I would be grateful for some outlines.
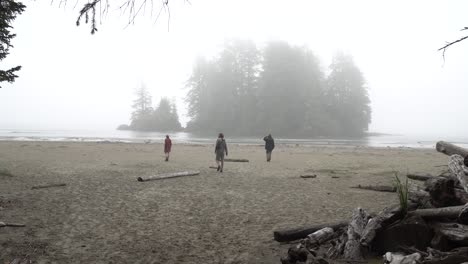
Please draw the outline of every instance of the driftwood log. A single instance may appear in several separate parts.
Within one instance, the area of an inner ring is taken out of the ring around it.
[[[303,174],[305,175],[300,175],[301,178],[315,178],[318,176],[315,174]]]
[[[420,209],[408,212],[408,215],[413,216],[420,216],[426,219],[441,219],[448,218],[457,219],[464,206],[450,206],[452,207],[434,208],[424,209]]]
[[[422,263],[425,264],[456,264],[468,261],[468,247],[460,247],[448,252],[443,252],[433,249],[428,249],[428,256],[423,259]]]
[[[334,229],[329,227],[325,227],[325,228],[319,230],[313,233],[308,235],[304,242],[307,249],[308,248],[312,248],[320,245],[328,241],[334,237]]]
[[[458,246],[468,246],[468,226],[457,223],[442,223],[436,222],[431,224],[432,228],[433,227],[436,234],[444,238],[445,241],[449,242]]]
[[[274,231],[273,236],[274,234],[274,239],[279,242],[293,241],[297,240],[302,239],[315,232],[321,229],[328,227],[332,228],[334,230],[344,227],[348,225],[349,221],[342,221],[340,222],[330,223],[319,225],[317,225],[301,228],[282,230]]]
[[[354,188],[359,189],[376,191],[383,192],[396,192],[396,188],[395,186],[377,185],[356,185],[358,186],[353,186],[349,188]]]
[[[425,175],[415,174],[407,174],[407,178],[409,179],[421,181],[426,181],[434,178],[438,178],[438,176],[433,176],[429,174]]]
[[[369,218],[367,212],[360,208],[355,208],[353,212],[352,218],[348,226],[347,233],[347,241],[345,245],[343,255],[345,259],[354,260],[363,260],[363,247],[361,246],[360,239]]]
[[[226,162],[249,162],[249,160],[247,159],[237,159],[227,158],[223,160]]]
[[[360,243],[364,246],[369,246],[374,239],[377,233],[383,228],[402,218],[404,214],[399,205],[394,206],[386,207],[374,217],[369,220],[363,231],[361,236]]]
[[[459,223],[464,224],[468,224],[468,202],[461,210],[457,218]]]
[[[155,176],[139,177],[136,179],[141,182],[147,181],[158,180],[159,180],[171,178],[187,176],[193,176],[198,175],[201,173],[198,171],[185,171],[183,172],[169,173],[154,175]]]
[[[66,184],[64,183],[55,183],[57,184],[52,184],[42,185],[34,186],[30,189],[41,189],[45,188],[58,187],[66,186]]]
[[[450,156],[448,164],[449,169],[453,176],[452,177],[456,178],[459,182],[462,188],[468,193],[468,169],[464,164],[464,158],[461,156],[457,154]]]
[[[437,151],[445,154],[451,156],[456,154],[462,156],[463,158],[467,156],[468,156],[468,150],[465,149],[457,146],[453,144],[444,141],[440,141],[436,143],[436,149]]]
[[[25,227],[25,224],[13,223],[0,222],[0,227]]]

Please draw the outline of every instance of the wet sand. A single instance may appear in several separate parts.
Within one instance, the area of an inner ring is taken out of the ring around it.
[[[25,223],[26,227],[18,228],[6,227],[0,228],[0,264],[18,257],[28,256],[35,263],[279,263],[279,257],[284,255],[288,246],[275,242],[272,235],[274,230],[345,219],[349,217],[353,208],[359,206],[375,212],[391,203],[398,202],[394,193],[381,193],[348,188],[360,184],[393,184],[395,171],[403,176],[408,172],[416,172],[436,174],[446,169],[447,157],[430,149],[348,147],[307,147],[292,145],[278,145],[273,154],[272,162],[266,163],[263,145],[229,145],[229,158],[247,158],[249,163],[226,163],[222,174],[208,167],[214,165],[214,147],[210,145],[174,145],[170,162],[164,162],[163,146],[159,144],[96,143],[32,142],[0,142],[0,221]],[[148,182],[137,182],[136,177],[184,170],[200,170],[201,175]],[[31,190],[31,186],[65,182],[67,186]],[[316,173],[316,178],[302,179],[298,175]]]

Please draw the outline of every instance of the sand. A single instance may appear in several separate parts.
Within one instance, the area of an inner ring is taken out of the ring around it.
[[[214,165],[214,148],[210,145],[174,145],[170,161],[164,162],[163,146],[157,144],[40,142],[0,142],[0,169],[9,173],[0,173],[0,221],[25,223],[25,228],[0,227],[0,264],[18,257],[28,257],[36,263],[279,263],[279,258],[284,255],[288,246],[274,241],[273,230],[345,219],[349,217],[353,208],[359,206],[375,212],[398,199],[394,193],[382,193],[348,188],[358,184],[393,184],[395,171],[404,177],[408,171],[437,174],[446,169],[447,157],[430,149],[347,147],[311,147],[291,145],[278,145],[273,154],[272,162],[266,163],[263,145],[229,145],[229,158],[249,158],[249,163],[227,163],[222,174],[208,167]],[[138,183],[137,177],[185,170],[200,170],[201,175]],[[65,182],[67,186],[31,190],[31,186]],[[301,179],[300,174],[316,173],[317,178]]]

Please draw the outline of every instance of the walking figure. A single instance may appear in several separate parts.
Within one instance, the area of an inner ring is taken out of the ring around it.
[[[228,155],[228,151],[226,141],[225,141],[223,133],[219,133],[218,138],[216,142],[215,148],[216,160],[217,166],[218,164],[217,171],[222,172],[223,172],[224,162],[224,155],[225,153],[227,157]]]
[[[271,135],[270,133],[268,136],[264,137],[266,153],[267,162],[270,162],[271,158],[271,155],[274,148],[275,147],[274,140]]]
[[[164,149],[165,157],[165,161],[169,161],[169,155],[171,151],[172,143],[170,137],[169,139],[169,135],[166,135],[166,137],[164,143]]]

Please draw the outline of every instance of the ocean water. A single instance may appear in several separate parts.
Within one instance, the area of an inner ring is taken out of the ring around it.
[[[121,131],[117,130],[41,130],[7,129],[0,129],[0,141],[52,141],[75,142],[114,142],[133,143],[156,142],[163,142],[166,133],[150,132]],[[296,144],[308,146],[340,145],[353,146],[388,147],[411,148],[434,148],[437,141],[442,140],[454,143],[462,147],[468,148],[468,137],[452,137],[393,135],[381,134],[383,135],[373,135],[360,138],[321,138],[303,139],[275,138],[276,144]],[[209,144],[214,143],[216,139],[216,134],[211,137],[202,137],[184,132],[176,132],[174,133],[169,133],[174,143],[197,144]],[[246,144],[263,144],[262,138],[242,137],[230,137],[226,134],[226,139],[229,143]]]

